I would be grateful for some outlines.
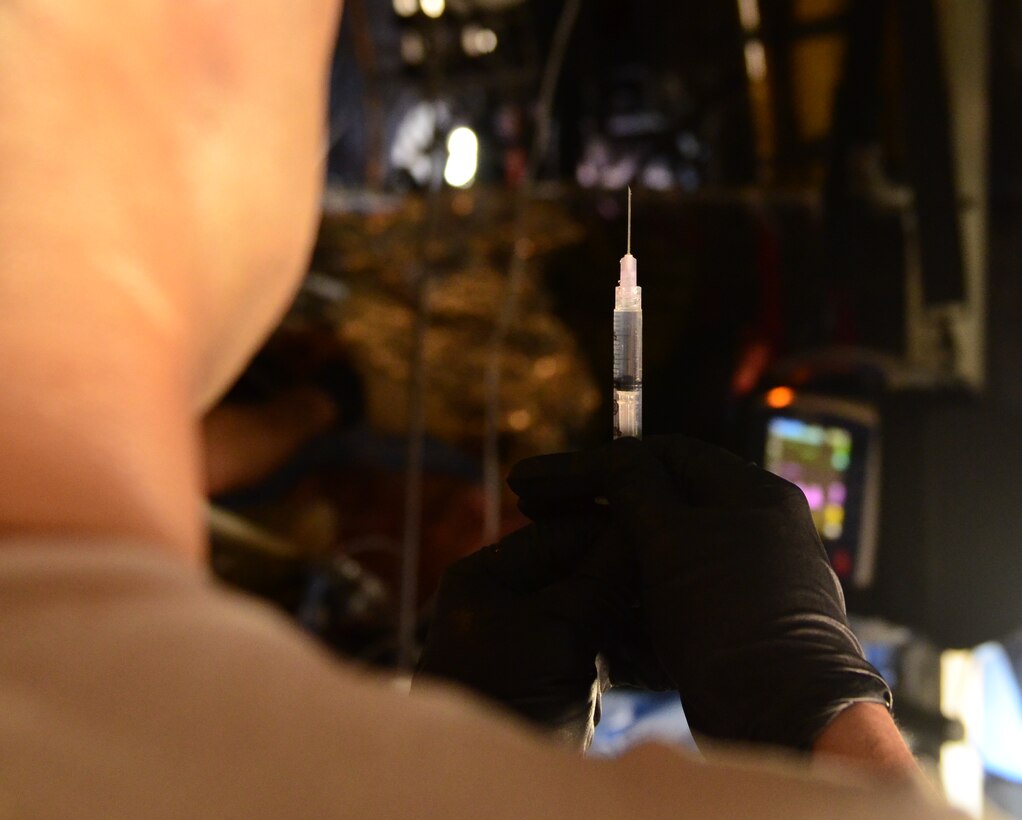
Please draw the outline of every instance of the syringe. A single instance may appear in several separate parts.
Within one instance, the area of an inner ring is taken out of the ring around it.
[[[642,438],[642,318],[641,289],[637,284],[637,263],[631,252],[631,188],[628,193],[626,254],[620,261],[620,280],[615,292],[615,303],[613,324],[614,344],[613,367],[613,398],[614,438],[629,436]]]

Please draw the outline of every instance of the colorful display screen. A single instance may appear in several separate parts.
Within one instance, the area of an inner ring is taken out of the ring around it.
[[[845,532],[849,490],[848,472],[852,459],[852,433],[843,427],[817,424],[793,418],[779,416],[769,419],[765,452],[765,468],[799,486],[805,495],[817,527],[823,538],[833,541],[840,539]]]

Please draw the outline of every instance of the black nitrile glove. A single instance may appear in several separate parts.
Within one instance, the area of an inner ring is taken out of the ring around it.
[[[435,616],[415,678],[432,676],[458,682],[499,703],[582,750],[588,747],[599,716],[601,686],[595,662],[608,624],[615,621],[622,606],[618,565],[622,553],[607,539],[597,540],[597,531],[607,530],[606,510],[552,519],[524,528],[452,565],[443,577],[437,599]]]
[[[516,466],[509,480],[527,514],[542,519],[551,509],[599,496],[608,498],[616,526],[627,534],[638,556],[644,622],[658,660],[680,693],[688,721],[695,732],[715,738],[774,744],[805,750],[837,714],[853,702],[891,703],[889,686],[866,660],[848,625],[841,589],[816,531],[805,499],[799,488],[720,449],[679,436],[645,440],[623,439],[599,452],[533,458]]]

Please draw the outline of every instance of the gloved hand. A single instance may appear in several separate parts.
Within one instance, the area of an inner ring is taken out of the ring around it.
[[[891,703],[891,690],[867,661],[847,622],[842,591],[814,526],[805,498],[797,487],[722,450],[681,436],[644,440],[620,439],[600,452],[540,457],[519,464],[508,479],[527,515],[541,519],[553,509],[576,506],[598,496],[607,497],[616,526],[626,533],[638,557],[643,619],[658,662],[679,691],[691,729],[706,736],[808,749],[818,734],[847,706],[857,702]]]
[[[606,511],[595,510],[585,514],[551,518],[522,529],[452,565],[444,575],[438,594],[435,615],[414,683],[429,675],[458,682],[501,704],[530,721],[556,733],[565,742],[582,750],[588,747],[599,718],[601,688],[596,661],[607,625],[616,620],[623,605],[618,566],[623,552],[607,538],[598,541],[597,533],[607,529]]]

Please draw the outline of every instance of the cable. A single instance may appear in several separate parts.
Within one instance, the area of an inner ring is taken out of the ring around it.
[[[503,371],[502,357],[504,345],[516,315],[529,255],[524,216],[532,197],[535,180],[549,144],[553,102],[567,50],[581,6],[581,0],[566,0],[559,19],[541,80],[535,120],[535,130],[528,163],[515,201],[514,241],[504,299],[495,322],[485,374],[485,422],[483,455],[484,509],[484,543],[493,543],[499,536],[502,489],[499,438],[502,407],[500,393]]]
[[[423,261],[413,269],[414,315],[412,350],[409,366],[408,393],[409,420],[403,518],[402,553],[397,639],[399,667],[411,671],[416,659],[417,651],[416,631],[418,623],[418,580],[423,508],[424,455],[426,430],[425,407],[426,374],[425,343],[430,322],[429,297],[432,281],[427,251],[437,235],[440,226],[444,163],[443,143],[439,138],[442,124],[439,117],[435,120],[432,176],[427,202],[427,212],[419,258]],[[439,80],[432,77],[434,89],[439,87]]]

